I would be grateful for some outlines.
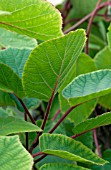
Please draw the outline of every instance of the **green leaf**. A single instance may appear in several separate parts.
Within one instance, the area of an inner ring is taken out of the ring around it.
[[[32,49],[37,46],[37,41],[34,39],[27,36],[18,34],[2,28],[0,28],[0,34],[1,32],[0,39],[0,46],[5,48],[10,47],[18,48],[21,49],[25,48],[30,49]]]
[[[76,161],[81,162],[96,164],[102,164],[100,165],[107,163],[107,162],[100,158],[96,155],[89,149],[81,143],[63,135],[55,134],[43,134],[40,138],[40,147],[41,151],[47,154],[49,154],[57,156],[62,158]]]
[[[68,74],[70,70],[73,66],[78,57],[82,50],[85,42],[85,34],[84,30],[78,30],[74,32],[71,32],[68,34],[60,38],[54,39],[41,44],[36,48],[33,50],[25,66],[23,76],[23,83],[26,94],[30,97],[38,98],[43,100],[48,101],[57,82],[58,82],[58,89],[59,89],[62,83]]]
[[[98,1],[99,0],[89,0],[91,1],[84,0],[80,1],[82,0],[71,0],[71,1],[73,5],[73,16],[75,16],[77,18],[81,18],[92,12],[96,6],[96,5]],[[106,0],[101,0],[104,1]]]
[[[82,103],[83,103],[92,99],[102,96],[111,92],[111,70],[107,70],[107,69],[105,70],[101,70],[85,74],[79,76],[72,81],[63,91],[63,96],[69,101],[71,105],[76,105]]]
[[[16,117],[9,116],[7,117],[0,117],[0,136],[3,136],[15,133],[26,132],[32,132],[36,131],[41,132],[42,130],[37,126],[31,123],[27,122],[26,122],[21,119],[16,118]]]
[[[24,98],[22,99],[27,108],[27,109],[31,109],[38,108],[36,107],[40,104],[40,100],[39,100],[35,98]],[[19,111],[24,112],[25,112],[25,111],[22,105],[18,99],[14,94],[10,94],[11,99],[14,100],[15,103]]]
[[[42,0],[19,0],[14,0],[12,4],[12,0],[3,0],[5,1],[0,0],[0,9],[4,15],[2,14],[2,16],[0,16],[0,27],[2,27],[12,31],[16,32],[20,34],[24,34],[28,36],[42,40],[47,40],[58,37],[58,36],[62,36],[63,34],[61,30],[62,25],[62,21],[60,13],[52,5],[46,1]],[[5,15],[7,12],[12,15]]]
[[[0,108],[0,117],[4,117],[8,115],[5,111],[4,109]]]
[[[108,29],[110,31],[107,33],[108,43],[110,50],[111,48],[111,23]]]
[[[109,161],[110,163],[106,164],[103,166],[99,166],[95,165],[91,166],[91,169],[94,170],[110,170],[111,169],[111,149],[107,149],[109,150],[105,150],[103,153],[103,157],[104,159]]]
[[[71,82],[74,78],[75,77],[79,75],[83,74],[93,71],[97,70],[96,69],[96,67],[94,62],[93,59],[92,59],[87,55],[83,53],[79,56],[79,57],[76,62],[75,67],[73,70],[73,74],[69,76],[68,77],[64,83],[63,84],[62,89],[66,87],[67,84]],[[88,101],[88,102],[81,105],[76,108],[72,111],[71,112],[68,116],[72,121],[74,121],[75,126],[76,125],[83,121],[87,119],[94,109],[97,103],[97,100],[93,99],[95,100]],[[66,112],[70,107],[70,105],[66,99],[62,96],[62,91],[60,95],[61,96],[59,96],[61,108],[63,112]]]
[[[35,98],[24,98],[23,100],[26,105],[28,109],[34,109],[38,107],[40,103],[40,100],[39,100]]]
[[[14,105],[14,103],[11,99],[8,93],[6,93],[0,90],[0,106],[9,106],[10,104],[10,106]]]
[[[111,51],[109,47],[108,46],[106,47],[98,53],[96,55],[94,59],[96,65],[98,69],[111,69],[111,56],[110,58],[111,54]],[[110,94],[100,97],[98,102],[103,106],[107,108],[111,109],[111,101],[110,103],[111,98],[111,94]]]
[[[0,10],[0,16],[4,16],[11,15],[11,13],[7,11],[4,11]]]
[[[21,80],[18,76],[18,75],[14,73],[12,69],[6,65],[2,63],[0,63],[0,90],[1,90],[5,92],[11,93],[15,93],[17,96],[21,97],[25,94],[23,94],[23,90]]]
[[[67,170],[87,170],[89,169],[85,168],[75,165],[69,164],[57,163],[53,163],[51,164],[46,164],[42,166],[39,170],[62,170],[60,169]]]
[[[102,37],[97,37],[96,35],[92,34],[90,34],[90,47],[94,47],[94,49],[101,50],[99,49],[104,48],[105,44],[105,42],[100,38]]]
[[[111,56],[110,58],[111,54],[111,51],[109,47],[107,46],[98,53],[96,55],[94,59],[94,61],[98,69],[111,69]]]
[[[32,156],[28,153],[22,145],[20,141],[18,136],[7,136],[9,137],[2,136],[4,137],[0,137],[0,170],[10,170],[14,169],[19,170],[31,170],[33,165],[33,160]]]
[[[90,119],[83,122],[79,124],[75,127],[74,128],[74,133],[77,134],[86,132],[99,127],[102,126],[108,125],[111,124],[111,112],[103,114],[100,116],[98,116],[95,118]]]
[[[5,50],[1,50],[0,53],[0,62],[5,64],[12,68],[12,69],[15,73],[19,75],[19,77],[22,77],[22,74],[25,63],[28,58],[29,54],[30,54],[31,50],[27,49],[21,49],[13,48],[9,48]]]
[[[93,148],[93,133],[92,132],[88,132],[76,138],[75,140],[79,141],[92,150]],[[73,129],[72,130],[73,132]]]

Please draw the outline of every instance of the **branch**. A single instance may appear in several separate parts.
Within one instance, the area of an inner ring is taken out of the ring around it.
[[[48,155],[46,154],[45,154],[39,158],[38,159],[34,161],[34,164],[38,163],[40,161],[46,157]]]
[[[92,13],[89,14],[83,18],[71,27],[69,29],[63,32],[66,34],[73,30],[75,30],[75,28],[76,28],[87,20],[91,17]]]
[[[30,113],[27,108],[23,101],[17,96],[14,94],[17,98],[23,107],[26,113],[29,117],[32,123],[36,125],[35,121]]]
[[[44,118],[41,128],[43,131],[44,129],[46,124],[50,111],[54,97],[56,89],[58,85],[58,79],[57,81],[53,91],[50,99],[48,103],[48,104]],[[32,153],[32,150],[38,145],[39,141],[39,137],[42,133],[43,132],[39,132],[36,138],[33,142],[29,150],[30,153]]]
[[[50,133],[51,133],[61,124],[59,123],[63,123],[62,122],[66,117],[66,115],[67,117],[69,113],[75,108],[81,104],[78,104],[78,105],[70,107],[70,108],[60,119],[55,125],[49,132]]]
[[[86,35],[87,33],[87,38],[85,50],[85,53],[88,54],[89,50],[89,36],[90,34],[93,21],[98,11],[98,8],[101,2],[101,0],[98,0],[97,4],[95,8],[92,13],[91,17],[89,21],[89,24],[88,25]]]
[[[99,146],[97,136],[96,129],[93,130],[94,139],[97,151],[100,157],[102,157],[102,156]]]
[[[65,33],[65,34],[69,33],[69,32],[74,30],[83,23],[91,17],[92,13],[91,13],[87,15],[75,24],[63,33]],[[102,3],[98,8],[97,11],[101,10],[102,9],[107,6],[111,5],[111,2],[106,2]]]
[[[53,91],[50,99],[48,103],[48,104],[45,115],[41,128],[43,130],[44,130],[46,123],[47,120],[49,115],[52,104],[54,97],[56,89],[58,85],[58,81],[57,80],[55,87]]]
[[[52,117],[52,122],[54,122],[59,114],[60,114],[61,110],[59,109],[55,114],[53,118]]]
[[[28,132],[25,133],[26,139],[26,150],[28,150]],[[25,111],[24,116],[25,121],[27,121],[27,115]]]
[[[39,152],[37,153],[32,155],[34,159],[37,155],[38,156],[45,154],[43,152]]]

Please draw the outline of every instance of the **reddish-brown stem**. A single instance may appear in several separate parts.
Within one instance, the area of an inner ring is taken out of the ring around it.
[[[102,157],[102,156],[99,146],[97,136],[96,129],[93,130],[94,139],[97,151],[100,157]]]
[[[63,20],[63,28],[65,25],[65,21],[69,13],[72,6],[70,0],[67,0],[62,9],[61,12]]]
[[[74,106],[70,107],[70,108],[60,119],[55,125],[49,132],[50,133],[52,133],[62,122],[66,117],[67,115],[68,117],[68,115],[72,110],[78,106],[80,105],[78,105]]]
[[[50,99],[48,103],[48,104],[44,118],[41,128],[43,131],[44,129],[46,124],[50,111],[54,97],[56,89],[58,85],[58,79],[57,81],[53,91]],[[39,132],[36,138],[33,142],[29,150],[30,153],[32,153],[32,150],[38,145],[39,141],[39,137],[42,133],[43,132]]]
[[[65,26],[71,23],[72,22],[76,21],[80,21],[82,19],[80,18],[73,18],[65,22]]]
[[[51,108],[54,97],[56,89],[58,85],[58,82],[57,82],[51,96],[50,100],[49,100],[48,104],[45,115],[41,128],[43,131],[46,124],[46,122],[48,118],[48,116],[50,112],[50,108]]]
[[[26,139],[26,148],[28,151],[28,132],[25,133]],[[24,116],[25,121],[27,121],[27,115],[25,111]]]
[[[36,125],[35,121],[30,113],[27,108],[23,101],[17,96],[15,95],[23,107],[26,113],[29,117],[32,123]]]
[[[34,161],[34,164],[38,163],[40,161],[46,157],[48,155],[46,154],[45,154],[39,158],[38,159]]]
[[[75,28],[76,28],[87,20],[91,17],[92,13],[89,14],[83,18],[71,27],[69,29],[63,32],[66,34],[73,30],[75,30]]]
[[[95,129],[91,129],[86,131],[85,131],[81,133],[71,136],[72,139],[74,139],[86,133],[94,130]]]
[[[98,0],[96,7],[92,13],[91,17],[89,21],[89,24],[88,25],[86,35],[87,33],[87,39],[85,49],[85,53],[88,54],[89,52],[89,37],[91,30],[92,25],[94,18],[96,15],[98,11],[98,6],[100,5],[101,1],[102,0]]]
[[[55,114],[53,118],[52,117],[52,122],[54,122],[59,114],[60,114],[61,110],[59,109]]]
[[[32,155],[34,159],[35,157],[45,154],[43,152],[39,152],[37,153]]]
[[[69,29],[64,32],[66,34],[70,32],[71,31],[75,30],[75,28],[76,28],[86,21],[87,20],[92,16],[92,13],[89,14],[83,18],[71,27]],[[97,12],[107,6],[111,5],[111,2],[105,2],[103,3],[99,6],[98,7]]]

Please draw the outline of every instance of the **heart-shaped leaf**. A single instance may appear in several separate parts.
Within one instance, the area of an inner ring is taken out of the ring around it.
[[[23,76],[23,83],[26,94],[30,97],[38,98],[43,100],[48,101],[56,85],[58,84],[58,90],[64,80],[67,76],[70,70],[73,66],[78,57],[82,50],[86,39],[84,30],[78,30],[74,32],[71,32],[68,34],[60,38],[54,39],[41,44],[36,48],[33,50],[25,66]]]

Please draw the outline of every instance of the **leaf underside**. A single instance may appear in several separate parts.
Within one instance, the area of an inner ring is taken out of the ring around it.
[[[31,170],[32,168],[33,163],[33,159],[31,155],[27,152],[20,142],[19,137],[17,136],[7,136],[9,137],[2,136],[4,137],[0,137],[0,170],[10,170],[14,169],[19,170]]]
[[[101,164],[101,165],[106,163],[106,161],[100,158],[89,149],[81,143],[77,141],[63,135],[55,134],[43,134],[40,138],[40,147],[41,151],[47,154],[49,154],[57,156],[65,159],[72,160],[80,162],[96,164]]]
[[[60,169],[67,170],[87,170],[89,169],[85,168],[75,165],[71,164],[59,163],[49,163],[51,164],[46,164],[42,166],[39,170],[62,170]]]
[[[79,76],[72,81],[63,91],[63,96],[69,101],[71,105],[75,105],[78,104],[83,103],[89,100],[102,96],[111,92],[111,70],[105,69],[106,70],[101,70],[89,73],[82,75]]]
[[[76,126],[75,125],[74,132],[76,134],[83,133],[99,127],[102,126],[108,125],[111,124],[111,112],[103,114],[100,116],[98,116],[95,118],[90,119],[85,121],[81,123]]]

